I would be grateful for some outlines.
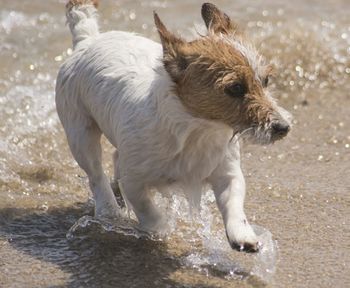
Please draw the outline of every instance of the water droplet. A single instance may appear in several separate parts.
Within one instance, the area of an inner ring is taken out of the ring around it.
[[[136,13],[135,12],[131,12],[129,15],[130,20],[135,20],[136,18]]]
[[[62,55],[59,55],[57,56],[53,59],[57,62],[59,62],[63,60],[63,59]]]
[[[273,191],[273,195],[276,197],[280,197],[280,193],[276,192],[278,191]]]
[[[280,16],[284,14],[284,10],[282,9],[278,9],[277,12],[278,15]]]
[[[276,157],[280,160],[284,158],[284,154],[280,154]]]

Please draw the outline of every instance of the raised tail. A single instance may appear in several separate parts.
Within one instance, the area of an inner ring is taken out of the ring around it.
[[[75,48],[77,44],[81,41],[99,34],[99,29],[97,19],[97,12],[98,0],[69,0],[66,6],[66,15],[68,24],[70,28],[72,34],[73,46]]]

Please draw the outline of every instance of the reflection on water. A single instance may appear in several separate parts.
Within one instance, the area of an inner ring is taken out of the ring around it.
[[[11,247],[15,248],[19,252],[15,254],[9,249],[2,249],[2,254],[5,259],[11,257],[10,263],[2,263],[3,271],[6,271],[5,284],[9,285],[12,282],[6,282],[6,278],[11,281],[15,281],[17,287],[27,287],[28,279],[30,279],[31,287],[49,287],[54,282],[60,285],[69,285],[75,287],[122,287],[152,287],[176,269],[179,265],[176,261],[169,258],[165,243],[128,237],[121,234],[105,235],[101,234],[94,237],[88,237],[89,233],[84,237],[69,242],[65,236],[67,231],[74,222],[74,218],[87,212],[83,207],[74,207],[72,208],[50,210],[46,213],[38,213],[32,210],[20,210],[12,209],[3,211],[1,217],[6,219],[1,221],[1,232],[7,239]],[[35,265],[31,272],[40,272],[29,275],[18,275],[19,271],[11,268],[15,265],[25,267],[29,265]],[[21,260],[23,252],[31,256],[24,264]],[[146,272],[147,278],[138,275],[138,271]],[[122,281],[128,284],[119,286],[114,285]]]
[[[59,65],[72,53],[70,35],[65,23],[63,0],[33,1],[2,0],[0,13],[0,283],[1,287],[258,287],[266,284],[277,287],[345,287],[350,285],[350,277],[344,272],[348,268],[350,256],[346,248],[349,244],[348,214],[350,181],[348,175],[350,159],[350,80],[350,26],[348,15],[350,4],[348,0],[316,1],[234,1],[222,0],[215,2],[241,24],[265,56],[276,64],[278,71],[271,84],[276,88],[276,98],[295,115],[294,130],[285,141],[266,148],[246,146],[243,156],[243,167],[247,176],[248,191],[246,209],[251,222],[255,223],[264,246],[257,255],[238,253],[229,249],[220,218],[210,193],[203,198],[203,209],[193,222],[183,198],[156,199],[169,216],[169,234],[161,240],[150,240],[135,229],[133,220],[120,223],[101,223],[83,215],[92,215],[86,178],[71,156],[54,108],[54,86]],[[101,30],[119,29],[138,32],[153,39],[158,39],[153,23],[152,11],[156,9],[171,29],[189,38],[203,29],[198,1],[151,1],[101,0]],[[105,170],[112,176],[111,155],[113,148],[105,142]]]
[[[62,209],[50,209],[45,212],[40,212],[30,209],[3,209],[0,215],[1,233],[4,238],[2,254],[5,258],[11,256],[11,263],[2,263],[7,273],[7,278],[13,280],[18,275],[18,271],[11,269],[11,265],[28,265],[32,262],[40,267],[40,275],[31,279],[34,286],[41,285],[47,285],[53,279],[49,274],[56,269],[63,270],[57,276],[56,281],[69,283],[76,287],[80,286],[91,287],[124,281],[129,281],[127,285],[138,285],[135,287],[151,287],[156,284],[171,283],[176,286],[168,277],[176,269],[188,267],[195,269],[205,276],[214,275],[230,280],[240,280],[247,279],[257,276],[257,281],[270,280],[272,271],[267,269],[275,269],[275,260],[276,247],[270,233],[261,227],[254,227],[263,245],[261,251],[253,257],[254,266],[252,270],[242,266],[245,263],[238,263],[225,240],[217,232],[208,230],[208,223],[201,223],[208,232],[194,236],[187,233],[181,235],[181,241],[187,241],[191,242],[189,251],[185,251],[184,244],[178,243],[181,256],[176,257],[170,253],[167,246],[171,245],[172,239],[163,238],[157,239],[136,229],[134,221],[126,219],[114,222],[98,221],[90,216],[84,216],[75,222],[76,216],[93,213],[93,207],[80,204],[73,207]],[[26,253],[32,257],[25,263],[20,263],[21,253]],[[5,245],[9,245],[20,252],[17,256]],[[26,278],[17,279],[17,284],[23,285],[27,282]],[[40,261],[50,262],[49,267],[39,265]],[[201,236],[205,238],[202,247],[197,239]],[[142,286],[146,280],[149,286]],[[141,274],[134,273],[142,270]]]

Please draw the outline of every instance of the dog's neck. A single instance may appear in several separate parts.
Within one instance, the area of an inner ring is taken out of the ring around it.
[[[224,152],[228,146],[229,142],[232,137],[233,131],[229,126],[221,122],[203,119],[192,116],[182,103],[179,96],[176,93],[175,84],[162,66],[157,69],[158,76],[155,82],[156,89],[154,90],[157,108],[158,124],[159,133],[163,134],[167,139],[164,143],[168,140],[174,148],[174,155],[185,150],[190,150],[194,149],[206,151],[206,153],[216,154],[220,151]],[[176,143],[176,149],[174,146],[174,140]],[[200,154],[202,151],[198,151]]]
[[[186,131],[186,134],[195,131],[197,132],[202,131],[207,134],[213,133],[218,136],[218,132],[232,136],[232,128],[225,124],[214,120],[208,120],[196,117],[193,116],[186,108],[181,101],[181,97],[177,96],[176,85],[166,71],[163,66],[157,68],[156,72],[158,76],[155,80],[155,85],[158,89],[155,89],[156,102],[159,119],[167,127],[171,133],[182,134],[181,131]]]

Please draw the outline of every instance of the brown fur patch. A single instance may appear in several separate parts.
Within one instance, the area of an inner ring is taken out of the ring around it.
[[[187,108],[196,116],[207,119],[222,121],[231,126],[240,126],[246,128],[252,125],[258,125],[267,121],[269,114],[273,110],[269,100],[265,97],[261,82],[255,76],[255,71],[252,70],[247,59],[231,46],[223,41],[218,41],[210,36],[180,47],[180,55],[189,63],[187,68],[183,71],[181,76],[177,80],[177,90],[179,97]],[[246,93],[244,97],[233,97],[225,93],[225,88],[236,83],[241,85],[246,89]]]
[[[272,66],[261,67],[258,71],[254,71],[246,57],[229,41],[217,33],[221,33],[234,40],[237,36],[235,27],[228,16],[211,4],[204,4],[202,10],[203,18],[209,30],[208,36],[202,37],[191,42],[187,42],[168,31],[156,13],[155,21],[163,47],[163,60],[165,68],[175,83],[175,91],[182,102],[192,115],[196,117],[223,122],[232,127],[237,133],[251,127],[263,127],[271,121],[271,116],[274,112],[273,105],[264,92],[263,82],[266,77],[272,73]],[[233,87],[238,84],[245,93],[240,97],[227,93],[229,87]],[[239,43],[244,45],[240,34]],[[261,75],[256,75],[260,71]]]

